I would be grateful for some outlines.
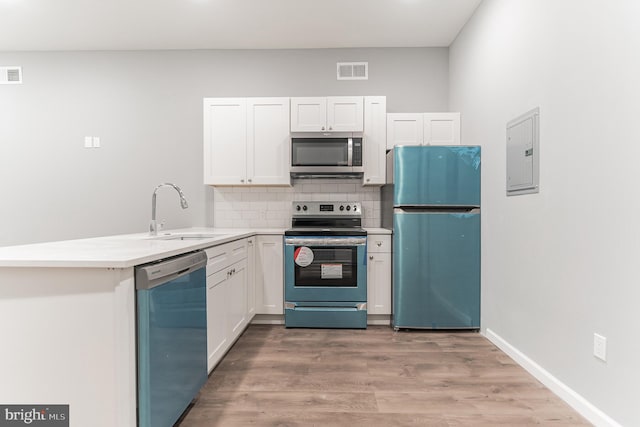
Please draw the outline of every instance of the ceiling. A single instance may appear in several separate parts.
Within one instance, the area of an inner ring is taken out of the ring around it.
[[[400,47],[445,47],[450,45],[482,0],[0,0],[0,51],[43,50],[125,50],[158,49],[274,49],[297,48]]]

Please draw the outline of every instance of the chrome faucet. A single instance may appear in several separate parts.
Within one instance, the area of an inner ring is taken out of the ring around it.
[[[174,188],[178,193],[180,197],[180,201],[182,209],[187,209],[188,205],[187,201],[183,193],[179,187],[173,184],[169,183],[164,183],[157,186],[154,190],[152,197],[152,216],[149,229],[150,235],[155,236],[158,230],[156,219],[156,209],[157,193],[158,189],[162,187],[167,186]]]

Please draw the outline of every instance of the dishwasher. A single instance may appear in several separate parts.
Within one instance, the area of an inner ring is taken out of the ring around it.
[[[173,426],[198,393],[207,379],[206,263],[208,258],[203,250],[135,267],[137,318],[137,369],[138,427],[156,427]]]

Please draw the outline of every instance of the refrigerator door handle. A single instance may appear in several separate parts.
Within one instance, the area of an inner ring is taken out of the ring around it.
[[[446,214],[457,213],[476,214],[480,214],[481,211],[479,207],[435,207],[413,206],[408,206],[404,207],[394,207],[393,212],[394,214],[417,213],[442,213]]]

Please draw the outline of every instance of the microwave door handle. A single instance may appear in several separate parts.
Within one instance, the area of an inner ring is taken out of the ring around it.
[[[347,157],[348,155],[347,161],[347,165],[349,166],[353,166],[353,140],[350,136],[348,139],[347,150]]]

